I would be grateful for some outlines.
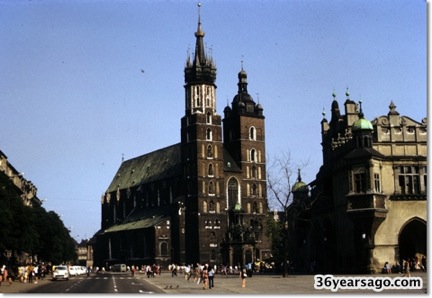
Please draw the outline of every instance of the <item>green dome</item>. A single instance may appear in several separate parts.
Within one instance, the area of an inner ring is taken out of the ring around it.
[[[366,130],[373,130],[373,126],[371,122],[363,118],[361,118],[359,119],[353,123],[352,129],[353,131]]]
[[[305,183],[302,181],[298,181],[293,185],[292,190],[292,192],[305,191],[307,191],[307,187],[306,183]]]

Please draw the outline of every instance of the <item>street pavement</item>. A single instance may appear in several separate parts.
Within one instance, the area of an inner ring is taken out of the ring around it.
[[[381,292],[376,292],[370,289],[344,290],[340,290],[333,292],[328,289],[323,289],[319,290],[314,288],[314,275],[287,275],[285,278],[280,275],[257,275],[247,278],[246,287],[241,288],[241,278],[237,275],[227,275],[229,276],[216,275],[214,279],[215,288],[203,290],[203,284],[196,284],[192,277],[188,282],[180,272],[177,276],[172,277],[170,272],[163,272],[161,275],[153,277],[147,278],[145,274],[136,273],[133,279],[144,280],[162,289],[168,294],[192,294],[203,295],[207,294],[226,295],[234,295],[238,294],[249,295],[301,295],[305,294],[312,295],[319,295],[324,294],[328,295],[341,294],[401,294],[427,294],[427,274],[423,272],[412,272],[411,277],[421,277],[423,281],[423,285],[422,289],[388,289]],[[10,285],[4,281],[0,287],[0,293],[23,293],[50,282],[50,278],[46,278],[35,284],[23,283],[16,281]],[[361,275],[367,277],[389,277],[393,278],[401,276],[400,274],[382,275]],[[338,277],[347,276],[349,275],[334,275]],[[355,275],[350,275],[350,277],[360,277]],[[91,278],[96,274],[92,274]]]

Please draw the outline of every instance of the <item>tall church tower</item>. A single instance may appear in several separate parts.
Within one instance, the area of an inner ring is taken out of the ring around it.
[[[223,221],[216,217],[225,207],[223,188],[224,183],[223,172],[223,154],[221,116],[216,113],[216,67],[212,58],[206,54],[203,38],[205,34],[201,27],[200,7],[198,3],[198,28],[195,34],[196,39],[195,52],[192,59],[189,54],[186,62],[185,69],[185,115],[181,120],[181,155],[184,172],[184,179],[185,195],[184,204],[186,208],[185,229],[185,247],[188,252],[187,263],[195,263],[201,260],[212,260],[217,251],[211,247],[215,244],[211,242],[212,237],[215,243],[220,237],[221,225],[225,226]],[[213,234],[209,237],[207,228],[211,226]],[[214,225],[218,225],[218,229],[213,229]]]
[[[241,171],[235,175],[231,173],[226,178],[227,182],[227,197],[228,231],[224,240],[224,245],[226,253],[225,258],[229,260],[229,264],[247,264],[265,256],[269,253],[268,240],[264,232],[267,208],[266,186],[265,132],[263,110],[261,104],[256,104],[247,89],[247,72],[242,68],[238,75],[238,93],[234,96],[231,107],[227,106],[224,110],[223,130],[224,136],[224,146],[227,151]]]

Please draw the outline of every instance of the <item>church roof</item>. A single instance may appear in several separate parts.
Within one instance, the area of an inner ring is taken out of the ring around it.
[[[133,187],[138,185],[172,177],[181,176],[181,162],[180,143],[174,145],[160,149],[144,155],[122,162],[120,167],[107,190],[107,192],[112,192],[118,189],[123,189]]]
[[[170,205],[165,205],[158,207],[145,209],[137,208],[132,211],[132,212],[122,223],[114,225],[105,230],[105,233],[109,233],[122,231],[129,230],[143,229],[153,227],[161,224],[166,222],[170,217]]]

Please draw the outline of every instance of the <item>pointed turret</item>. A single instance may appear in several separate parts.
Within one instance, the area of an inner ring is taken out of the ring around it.
[[[216,80],[216,67],[213,61],[212,57],[207,57],[205,50],[204,43],[204,37],[205,33],[202,29],[201,19],[200,15],[200,11],[201,3],[198,3],[198,27],[195,33],[196,40],[194,58],[192,63],[190,62],[190,58],[189,54],[188,56],[185,69],[185,84],[197,83],[214,84]]]

